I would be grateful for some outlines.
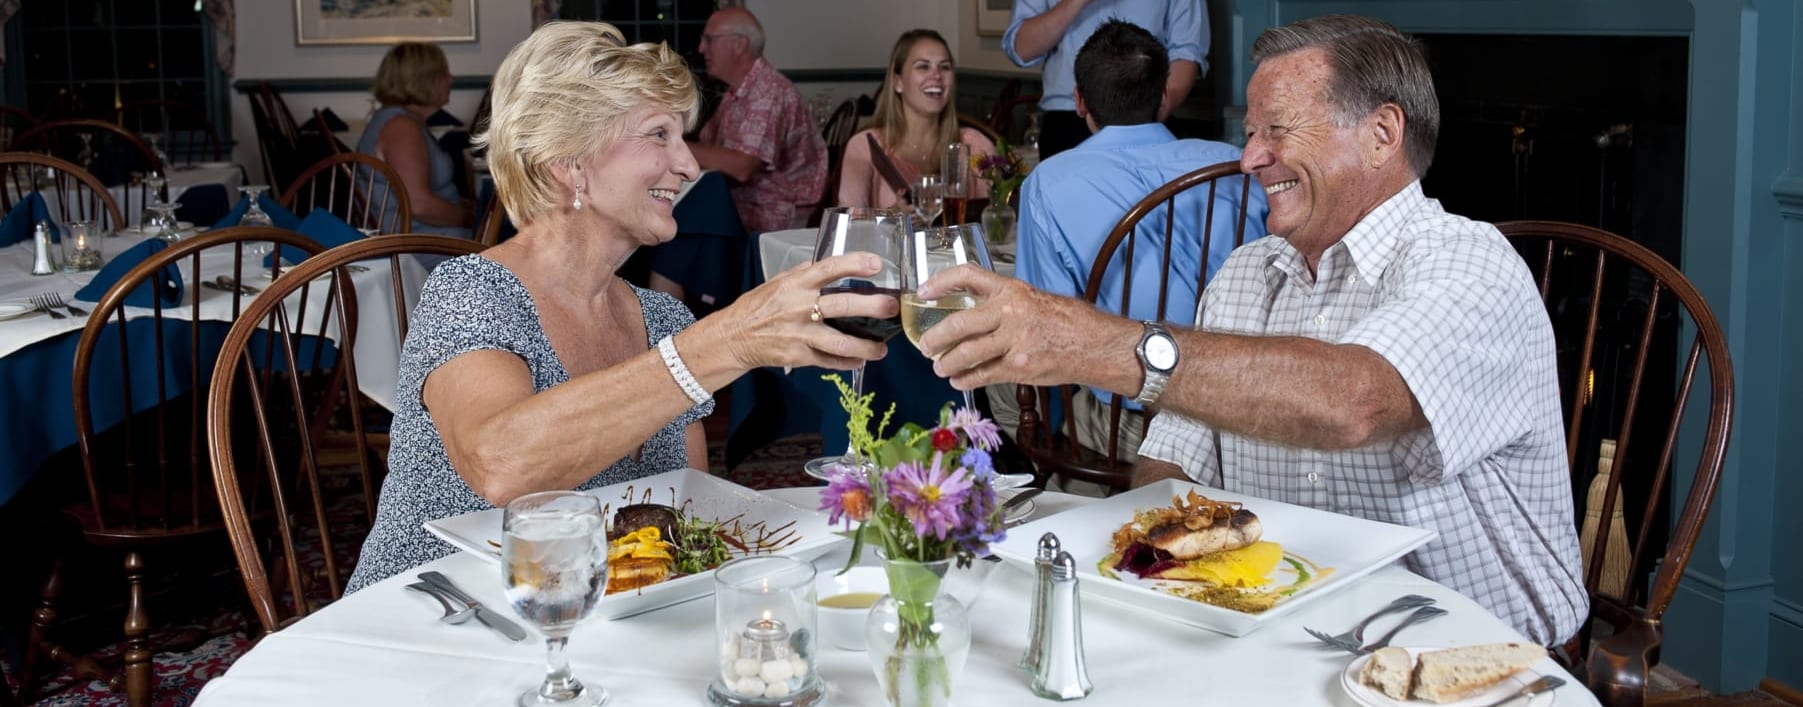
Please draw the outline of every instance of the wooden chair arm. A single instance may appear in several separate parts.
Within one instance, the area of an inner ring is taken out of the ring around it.
[[[1659,622],[1642,617],[1626,624],[1614,634],[1597,642],[1592,648],[1587,663],[1587,685],[1605,707],[1641,707],[1645,703],[1648,675],[1651,667],[1657,664],[1662,642],[1662,630]]]

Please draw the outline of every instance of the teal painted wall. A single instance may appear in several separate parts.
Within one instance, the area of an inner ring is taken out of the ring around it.
[[[1803,528],[1803,458],[1781,442],[1803,440],[1803,376],[1787,370],[1786,361],[1803,360],[1803,285],[1790,284],[1803,269],[1803,75],[1803,12],[1790,0],[1217,0],[1227,4],[1226,58],[1213,74],[1217,92],[1228,106],[1243,104],[1251,41],[1266,27],[1322,14],[1348,12],[1381,18],[1413,33],[1461,33],[1689,36],[1691,55],[1683,269],[1704,294],[1727,333],[1737,386],[1732,446],[1713,510],[1668,617],[1663,660],[1715,691],[1751,690],[1765,676],[1803,689],[1803,553],[1793,547]],[[1673,488],[1688,489],[1690,470],[1677,470]]]

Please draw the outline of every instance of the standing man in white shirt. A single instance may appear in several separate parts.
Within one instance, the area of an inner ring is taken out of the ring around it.
[[[1559,645],[1576,633],[1588,610],[1574,519],[1552,327],[1527,265],[1493,226],[1447,213],[1423,194],[1418,181],[1432,162],[1440,109],[1420,46],[1389,24],[1338,14],[1267,30],[1254,44],[1242,170],[1257,177],[1268,195],[1270,236],[1237,249],[1207,286],[1194,331],[1110,317],[1080,301],[1043,294],[1020,282],[967,268],[948,271],[919,289],[924,299],[962,288],[984,299],[979,307],[950,316],[923,336],[920,348],[960,390],[1003,380],[1040,385],[1078,383],[1126,394],[1159,410],[1141,447],[1135,483],[1176,478],[1340,513],[1435,530],[1438,538],[1405,558],[1410,569],[1471,597],[1541,645]]]
[[[1076,55],[1095,30],[1110,19],[1119,19],[1149,30],[1168,50],[1169,72],[1158,119],[1162,123],[1176,106],[1184,101],[1197,79],[1206,72],[1209,43],[1209,22],[1203,0],[1015,0],[1011,22],[1001,42],[1005,53],[1013,63],[1024,68],[1043,65],[1039,154],[1041,161],[1082,142],[1091,134],[1087,124],[1077,113],[1074,96]]]

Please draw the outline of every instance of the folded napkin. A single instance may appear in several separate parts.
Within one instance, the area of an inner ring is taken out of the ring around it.
[[[92,302],[99,302],[111,288],[128,273],[151,256],[169,247],[167,242],[157,238],[150,238],[113,256],[96,274],[90,283],[75,294],[76,299]],[[160,269],[159,275],[164,284],[161,291],[163,307],[179,306],[183,297],[183,283],[179,268],[172,262]],[[154,280],[147,279],[136,287],[124,300],[127,306],[155,307],[157,293]]]
[[[229,212],[230,201],[225,185],[215,183],[203,184],[188,188],[181,193],[178,200],[180,205],[174,215],[178,220],[193,223],[213,223]]]
[[[265,192],[259,198],[260,208],[270,216],[275,226],[295,231],[302,220]],[[213,229],[225,228],[239,225],[242,218],[249,206],[248,197],[241,197],[235,206],[221,218],[212,225]]]
[[[315,209],[303,219],[295,230],[328,249],[365,238],[364,234],[324,209]],[[289,245],[283,245],[279,253],[285,262],[298,263],[308,258],[308,253]],[[265,257],[263,264],[267,267],[273,265],[275,254],[273,253]]]
[[[36,192],[31,192],[18,201],[10,212],[0,222],[0,247],[31,240],[35,224],[41,221],[49,223],[50,236],[54,242],[60,242],[60,230],[54,220],[49,217],[47,206],[42,196]]]

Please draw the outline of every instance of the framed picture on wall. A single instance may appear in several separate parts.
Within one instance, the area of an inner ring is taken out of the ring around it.
[[[999,37],[1005,34],[1011,19],[1013,0],[973,0],[976,6],[977,17],[976,26],[978,35]]]
[[[448,42],[476,42],[475,0],[294,0],[296,9],[296,35],[298,45],[367,44],[392,44],[405,41]]]

